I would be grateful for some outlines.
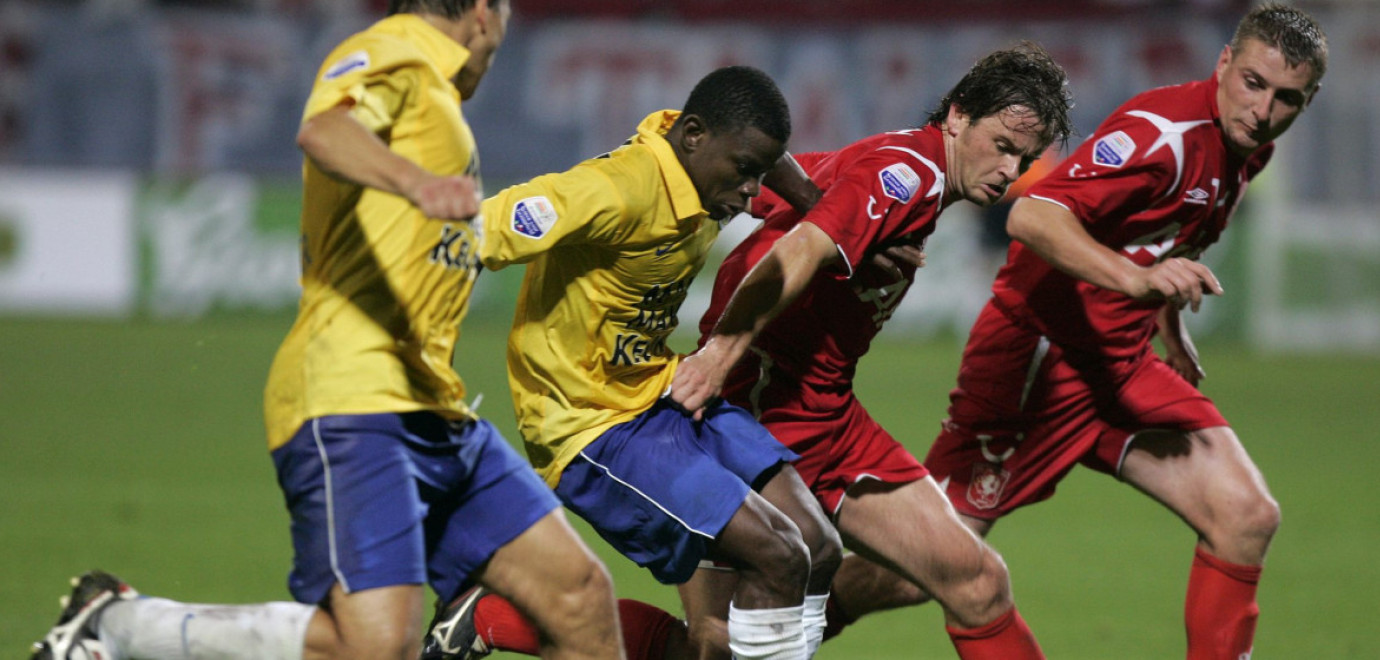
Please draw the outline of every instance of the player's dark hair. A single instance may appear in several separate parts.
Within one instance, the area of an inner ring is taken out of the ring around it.
[[[387,14],[410,13],[436,15],[451,19],[458,19],[467,10],[475,6],[477,0],[389,0]],[[490,5],[497,6],[509,0],[490,0]]]
[[[1048,143],[1067,141],[1072,129],[1069,111],[1073,104],[1066,73],[1045,50],[1032,42],[1026,41],[1012,48],[990,53],[975,64],[969,71],[942,99],[928,117],[927,124],[941,125],[945,120],[951,105],[955,105],[973,121],[996,114],[1011,106],[1022,106],[1030,111],[1033,119],[1043,125],[1042,139]]]
[[[1314,74],[1309,86],[1314,88],[1325,74],[1328,57],[1328,46],[1327,39],[1321,28],[1311,16],[1298,8],[1276,3],[1265,3],[1252,10],[1239,23],[1230,44],[1233,55],[1239,54],[1246,40],[1254,39],[1279,50],[1289,67],[1296,67],[1303,63],[1309,64]]]
[[[766,135],[783,143],[787,142],[792,131],[788,105],[779,89],[770,76],[753,67],[737,65],[720,68],[703,77],[693,89],[682,110],[682,116],[697,115],[709,130],[731,132],[747,127],[756,128]]]

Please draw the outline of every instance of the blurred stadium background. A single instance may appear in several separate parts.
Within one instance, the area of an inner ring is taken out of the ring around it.
[[[0,628],[0,654],[16,657],[49,626],[68,576],[97,565],[118,573],[146,592],[189,600],[247,602],[284,598],[290,550],[284,513],[261,436],[260,393],[270,357],[290,323],[295,299],[299,153],[292,143],[309,83],[327,50],[383,13],[384,0],[3,0],[0,4]],[[515,17],[494,69],[464,112],[477,132],[487,190],[572,164],[619,143],[647,111],[678,106],[700,75],[724,63],[752,63],[776,76],[793,108],[795,151],[830,148],[873,132],[915,125],[979,55],[1023,38],[1040,42],[1068,69],[1077,102],[1074,117],[1084,135],[1125,98],[1145,88],[1206,77],[1247,1],[1049,0],[910,1],[515,0]],[[1380,658],[1380,634],[1370,622],[1379,585],[1380,513],[1370,479],[1380,457],[1380,124],[1380,4],[1369,0],[1299,2],[1317,16],[1331,38],[1331,62],[1322,92],[1287,136],[1221,244],[1207,254],[1229,292],[1192,319],[1210,378],[1205,382],[1264,470],[1286,514],[1262,587],[1257,658]],[[1011,565],[1019,602],[1051,658],[1169,658],[1182,656],[1180,612],[1192,534],[1158,506],[1107,479],[1077,472],[1054,501],[1003,521],[992,537]],[[963,335],[985,297],[1001,243],[992,218],[961,204],[945,214],[919,283],[860,372],[859,389],[880,420],[922,456],[941,420]],[[483,412],[514,438],[500,352],[519,272],[502,272],[483,279],[456,361],[472,390],[488,394]],[[822,651],[820,658],[952,657],[935,607],[871,617]],[[591,538],[615,573],[620,593],[675,608],[675,595]],[[688,350],[710,277],[705,276],[683,313],[677,349]]]

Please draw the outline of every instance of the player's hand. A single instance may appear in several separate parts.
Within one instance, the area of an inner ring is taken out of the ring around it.
[[[1171,349],[1166,351],[1165,362],[1177,373],[1190,383],[1196,387],[1206,376],[1196,354],[1192,351]]]
[[[727,371],[701,350],[681,360],[673,378],[669,393],[671,400],[696,420],[702,419],[704,409],[720,395]]]
[[[408,199],[429,218],[445,220],[469,220],[478,214],[481,201],[474,177],[465,176],[439,176],[424,174],[407,192]]]
[[[899,280],[904,276],[898,264],[905,263],[917,269],[925,267],[926,255],[920,246],[907,243],[902,243],[888,246],[872,254],[870,263]]]
[[[1136,299],[1164,299],[1181,309],[1187,304],[1195,313],[1199,310],[1203,295],[1221,295],[1223,290],[1217,278],[1208,267],[1193,260],[1182,258],[1171,258],[1142,270],[1143,279],[1139,287],[1134,287],[1130,294]]]

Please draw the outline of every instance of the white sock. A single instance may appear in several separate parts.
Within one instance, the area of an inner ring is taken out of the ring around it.
[[[807,647],[808,657],[813,657],[822,644],[826,626],[826,605],[830,594],[826,593],[821,595],[806,595],[803,607],[803,624]]]
[[[803,618],[804,606],[768,609],[741,610],[730,604],[728,622],[729,646],[734,660],[804,660],[807,656]]]
[[[186,660],[219,659],[302,660],[307,627],[316,607],[296,603],[280,602],[237,606],[189,604],[158,598],[141,598],[113,603],[101,613],[98,625],[100,640],[118,660],[135,659]]]

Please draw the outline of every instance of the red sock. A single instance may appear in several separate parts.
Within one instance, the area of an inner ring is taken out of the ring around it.
[[[1014,607],[990,623],[975,629],[960,629],[946,625],[947,630],[960,658],[964,660],[1002,660],[1041,659],[1045,657],[1028,626]]]
[[[683,626],[681,621],[663,610],[648,604],[629,599],[619,599],[618,605],[625,648],[628,660],[660,660],[665,657],[666,644],[675,626]]]
[[[1188,640],[1187,660],[1237,659],[1248,656],[1251,651],[1259,610],[1256,600],[1257,585],[1262,571],[1262,567],[1234,564],[1208,554],[1203,548],[1197,547],[1192,565],[1185,608],[1185,618]]]
[[[491,649],[536,656],[539,652],[539,641],[537,628],[509,602],[494,593],[481,598],[476,605],[474,620],[476,631]],[[665,657],[666,644],[675,626],[682,625],[677,618],[651,605],[628,599],[622,599],[617,602],[628,660],[660,660]]]
[[[835,597],[831,595],[826,602],[826,625],[823,639],[827,641],[841,633],[843,629],[856,622],[857,618],[849,615],[842,609]]]
[[[490,648],[529,655],[538,655],[540,647],[538,629],[507,600],[495,594],[489,594],[482,597],[475,605],[474,620],[475,629],[480,637]]]

